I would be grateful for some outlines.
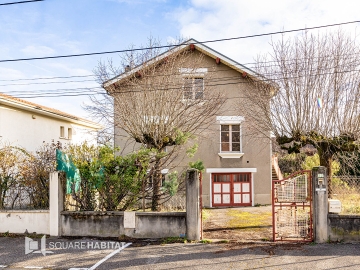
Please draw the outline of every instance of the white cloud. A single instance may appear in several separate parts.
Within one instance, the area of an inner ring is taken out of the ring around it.
[[[55,52],[55,50],[49,47],[45,46],[38,46],[30,45],[20,50],[24,53],[24,54],[32,57],[45,56],[49,56],[54,54]]]
[[[109,0],[107,1],[121,3],[130,4],[134,5],[135,4],[140,4],[147,3],[151,2],[152,1],[147,0]],[[152,2],[159,3],[165,2],[168,0],[151,0],[153,1]]]
[[[61,49],[65,49],[65,51],[72,54],[76,54],[81,53],[83,52],[81,46],[82,44],[78,41],[71,41],[67,40],[69,41],[65,41],[58,44],[59,45]]]
[[[174,12],[174,16],[180,25],[180,32],[182,36],[188,37],[192,37],[200,41],[242,36],[287,30],[352,21],[359,20],[358,11],[360,7],[360,2],[355,0],[344,1],[340,3],[335,1],[317,0],[318,1],[306,0],[296,0],[292,1],[278,0],[269,1],[267,0],[249,1],[227,0],[220,1],[216,0],[192,0],[188,6]],[[225,42],[213,43],[208,45],[239,62],[253,62],[253,58],[260,53],[264,53],[270,50],[268,44],[272,37],[263,37],[251,38]],[[352,24],[341,27],[355,32],[356,25]],[[273,39],[278,39],[281,35],[274,35]],[[329,30],[335,28],[326,28]]]
[[[25,77],[24,76],[24,73],[18,70],[10,68],[6,68],[0,67],[0,80],[14,80]],[[5,84],[5,82],[0,82],[0,84]]]

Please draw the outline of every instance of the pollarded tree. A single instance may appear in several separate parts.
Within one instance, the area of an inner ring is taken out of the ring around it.
[[[125,136],[129,136],[138,143],[150,149],[156,149],[157,153],[153,167],[149,173],[154,182],[153,186],[152,209],[157,211],[161,195],[161,170],[179,156],[180,150],[192,136],[196,136],[206,129],[214,120],[225,100],[222,94],[214,88],[211,88],[207,82],[211,73],[211,67],[204,68],[203,54],[196,50],[194,45],[186,42],[172,47],[163,53],[157,48],[158,44],[150,40],[148,49],[141,51],[132,51],[123,58],[123,69],[114,68],[111,62],[104,64],[100,64],[96,71],[100,82],[109,95],[104,95],[102,99],[93,99],[93,105],[87,108],[93,115],[109,121],[110,125],[114,126],[116,131],[122,130]]]
[[[299,36],[271,43],[272,47],[272,52],[265,56],[258,59],[255,70],[264,76],[256,83],[257,91],[247,92],[245,102],[251,102],[253,106],[248,107],[243,113],[250,122],[254,123],[254,127],[260,127],[264,130],[272,130],[278,143],[290,153],[297,153],[307,144],[311,144],[316,148],[320,158],[320,165],[327,167],[329,176],[331,176],[331,167],[332,161],[338,154],[349,151],[353,151],[359,148],[360,124],[360,67],[359,48],[355,39],[340,30],[332,33],[314,35],[306,32]]]

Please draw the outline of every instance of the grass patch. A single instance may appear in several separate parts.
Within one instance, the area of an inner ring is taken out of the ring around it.
[[[341,214],[360,214],[360,194],[340,194],[342,195],[333,194],[332,198],[340,200],[341,202],[342,209],[341,210]]]
[[[25,236],[27,237],[40,239],[41,238],[45,235],[44,234],[30,233],[24,232],[26,233],[10,233],[8,230],[7,232],[1,233],[0,232],[0,237],[10,237],[14,238],[21,237],[25,237]],[[49,237],[49,235],[46,236]]]
[[[229,240],[222,240],[217,243],[229,243]]]
[[[202,209],[202,221],[204,221],[208,219],[211,215],[210,211],[206,209]]]
[[[212,243],[212,241],[207,239],[203,239],[199,241],[201,243],[208,244]]]
[[[259,228],[257,229],[261,229],[265,226],[272,226],[272,213],[270,212],[257,213],[253,213],[242,211],[231,209],[230,208],[227,212],[227,216],[230,217],[229,222],[228,220],[227,226],[234,228],[245,229],[253,230]]]
[[[168,237],[163,239],[162,238],[161,244],[165,244],[178,243],[186,243],[188,242],[187,239],[180,237]]]

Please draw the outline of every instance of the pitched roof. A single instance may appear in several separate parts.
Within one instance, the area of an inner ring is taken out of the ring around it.
[[[219,58],[222,64],[224,64],[241,73],[245,72],[247,74],[253,77],[261,77],[261,75],[241,64],[224,55],[194,39],[190,39],[172,49],[171,49],[148,61],[150,65],[159,61],[171,54],[185,49],[185,48],[192,43],[197,50],[214,59]],[[135,67],[129,71],[121,74],[103,83],[103,85],[105,88],[116,82],[117,82],[137,72],[142,69],[142,64]]]
[[[34,103],[2,93],[0,93],[0,103],[8,106],[20,108],[25,110],[44,115],[55,118],[69,121],[78,124],[91,128],[96,129],[101,129],[102,127],[101,125],[86,119],[82,118],[63,112],[59,110],[48,107]]]

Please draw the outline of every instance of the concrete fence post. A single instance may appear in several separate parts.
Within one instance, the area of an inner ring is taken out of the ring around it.
[[[50,173],[49,192],[50,199],[49,203],[50,223],[50,235],[53,236],[60,236],[60,214],[62,210],[63,212],[63,191],[60,179],[59,178],[59,172],[55,171],[57,172],[54,172]]]
[[[319,243],[323,243],[327,241],[329,236],[328,229],[328,199],[327,176],[327,172],[325,167],[320,166],[318,167],[314,167],[312,171],[312,179],[313,201],[313,216],[314,236],[315,242]]]
[[[186,178],[186,235],[187,239],[192,240],[200,240],[201,232],[201,224],[200,201],[200,188],[199,173],[197,169],[192,169],[187,171]]]

